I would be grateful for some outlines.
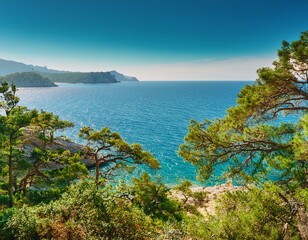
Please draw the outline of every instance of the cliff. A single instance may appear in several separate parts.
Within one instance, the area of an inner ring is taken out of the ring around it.
[[[113,75],[116,79],[116,80],[121,82],[130,81],[130,82],[134,81],[135,82],[139,80],[136,77],[128,76],[122,74],[118,72],[113,70],[114,71],[110,71],[111,75]]]

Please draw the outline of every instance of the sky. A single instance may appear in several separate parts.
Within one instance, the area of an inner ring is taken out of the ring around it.
[[[271,66],[271,62],[275,60],[277,51],[280,47],[282,40],[292,41],[297,39],[302,31],[308,30],[308,0],[150,0],[15,0],[0,0],[0,58],[31,64],[43,66],[53,69],[76,71],[103,71],[116,70],[127,75],[135,76],[141,80],[253,80],[257,78],[256,69],[265,66]]]

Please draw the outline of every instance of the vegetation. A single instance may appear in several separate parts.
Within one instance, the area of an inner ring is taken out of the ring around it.
[[[85,181],[71,187],[60,199],[49,204],[36,207],[25,207],[15,210],[12,217],[7,223],[8,232],[12,233],[22,239],[40,238],[69,239],[140,239],[151,238],[155,233],[152,220],[142,212],[142,210],[135,207],[124,199],[118,197],[118,192],[114,191],[110,188],[97,189],[92,181]]]
[[[13,83],[18,87],[56,87],[57,85],[47,77],[43,77],[39,74],[34,72],[23,72],[19,73],[15,73],[7,75],[4,77],[0,77],[0,83],[4,81],[4,80],[8,82],[9,83]]]
[[[69,169],[73,172],[75,177],[79,176],[79,171],[85,173],[85,167],[81,165],[78,154],[72,156],[69,151],[62,149],[50,149],[53,137],[53,133],[57,130],[72,126],[72,123],[60,120],[57,116],[43,111],[40,113],[36,110],[28,110],[27,108],[18,106],[19,99],[16,95],[16,86],[12,84],[11,89],[6,81],[0,89],[2,95],[0,105],[4,109],[5,115],[1,116],[0,120],[1,132],[0,136],[1,142],[0,141],[1,150],[0,154],[1,158],[1,169],[3,174],[3,178],[8,178],[8,185],[3,185],[3,192],[8,191],[8,206],[12,207],[14,203],[14,198],[22,192],[24,196],[29,188],[38,187],[42,187],[42,181],[56,183],[56,180],[63,177],[61,173],[66,174],[66,181],[68,181],[67,176]],[[26,141],[33,136],[40,141],[31,153],[25,151]],[[46,135],[47,131],[49,134],[49,139]]]
[[[48,78],[49,79],[54,82],[75,83],[114,83],[118,82],[113,75],[112,76],[110,72],[91,72],[87,73],[81,72],[75,72],[55,73],[41,73],[43,72],[39,73],[44,77]]]
[[[116,133],[107,128],[96,131],[89,127],[83,127],[78,135],[87,143],[83,151],[72,154],[64,145],[62,149],[56,146],[59,131],[72,126],[72,123],[59,119],[59,117],[45,111],[29,110],[18,105],[19,100],[16,94],[16,86],[3,81],[0,91],[0,107],[3,113],[0,117],[0,239],[260,239],[308,239],[308,89],[308,32],[304,32],[298,41],[291,43],[284,42],[273,68],[262,68],[258,70],[259,77],[256,83],[244,87],[238,95],[237,105],[229,109],[225,118],[200,122],[192,121],[184,143],[180,146],[179,153],[185,160],[195,165],[198,170],[198,178],[202,181],[219,177],[220,181],[231,180],[242,187],[216,198],[216,213],[212,215],[199,212],[198,208],[207,201],[207,193],[191,191],[192,184],[188,181],[183,182],[172,190],[183,196],[179,199],[172,197],[170,189],[158,178],[154,180],[145,172],[127,182],[111,181],[119,171],[130,173],[133,168],[142,165],[155,169],[159,168],[159,162],[153,155],[143,150],[139,144],[128,144]],[[82,158],[90,158],[95,164],[95,174],[93,177],[82,162]],[[217,176],[217,168],[225,170],[222,176]],[[29,148],[29,142],[36,143]]]
[[[224,235],[220,238],[253,239],[252,235],[258,238],[284,239],[288,237],[308,239],[307,193],[308,169],[308,121],[308,32],[304,32],[298,41],[291,43],[283,42],[282,49],[278,51],[279,60],[274,62],[274,68],[262,68],[258,70],[259,78],[255,84],[244,87],[238,95],[237,106],[230,108],[227,115],[224,119],[208,120],[201,122],[192,121],[189,127],[189,132],[185,139],[185,143],[181,145],[179,153],[186,160],[197,166],[199,173],[199,178],[205,180],[211,177],[220,166],[229,166],[223,177],[230,178],[243,185],[249,186],[248,192],[233,196],[237,200],[233,203],[236,210],[228,213],[220,222],[226,225],[220,227],[221,232],[235,232],[232,236]],[[236,224],[231,225],[228,218],[251,218],[254,213],[246,209],[251,209],[260,215],[255,219],[251,219],[240,230]],[[261,228],[255,228],[254,224],[264,222],[263,226],[267,221],[264,215],[275,217],[277,223],[273,229]],[[298,120],[297,124],[287,118],[294,114]],[[261,191],[251,190],[252,186],[257,186]],[[250,198],[254,202],[245,202],[245,198]],[[246,232],[237,236],[240,231]],[[263,195],[266,199],[263,203]],[[272,209],[265,206],[272,206]]]
[[[83,127],[80,131],[79,136],[87,141],[87,148],[86,153],[90,158],[94,160],[95,164],[95,181],[97,185],[102,179],[103,181],[109,179],[116,170],[123,169],[130,170],[137,164],[143,164],[147,165],[152,168],[159,168],[159,163],[157,159],[155,159],[153,155],[143,150],[139,144],[134,144],[130,145],[123,140],[119,134],[115,132],[111,132],[108,128],[104,128],[99,131],[95,131],[89,127]],[[100,169],[104,166],[103,170]],[[101,180],[99,177],[103,177]]]
[[[10,87],[5,80],[0,87],[0,106],[4,113],[0,118],[0,142],[1,176],[0,195],[0,239],[103,239],[150,239],[158,236],[166,222],[179,222],[182,217],[181,204],[175,200],[169,199],[169,189],[163,183],[152,181],[149,175],[145,173],[138,178],[134,178],[131,184],[110,182],[116,172],[120,170],[129,172],[138,165],[144,165],[157,170],[160,166],[158,160],[151,154],[143,150],[139,144],[127,144],[117,132],[111,132],[107,127],[97,132],[88,127],[81,128],[79,136],[84,139],[87,143],[82,152],[72,154],[65,146],[57,147],[58,131],[74,125],[46,111],[29,110],[24,107],[18,106],[19,99],[16,95],[17,88],[13,83]],[[91,158],[96,164],[96,173],[94,179],[82,162],[82,158]]]

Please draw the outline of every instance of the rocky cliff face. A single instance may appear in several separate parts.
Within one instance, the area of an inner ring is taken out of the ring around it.
[[[130,76],[126,76],[118,72],[113,70],[114,71],[110,71],[110,74],[114,76],[115,77],[117,81],[123,82],[128,81],[137,81],[139,80],[135,77]]]
[[[59,150],[63,149],[68,150],[73,154],[77,153],[81,153],[82,158],[82,162],[89,168],[95,166],[95,161],[86,155],[86,147],[83,145],[73,142],[69,139],[64,137],[58,137],[51,143],[46,146],[46,149],[53,150]],[[29,161],[31,162],[32,160],[31,158],[33,150],[36,148],[41,148],[44,144],[42,140],[38,138],[34,131],[31,129],[25,129],[24,132],[24,136],[22,140],[23,141],[23,145],[22,147]],[[60,165],[56,165],[54,163],[47,165],[43,167],[52,169],[61,168],[61,166]]]

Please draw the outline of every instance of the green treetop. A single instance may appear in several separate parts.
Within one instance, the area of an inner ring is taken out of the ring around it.
[[[94,160],[95,164],[95,177],[96,183],[99,183],[100,178],[104,179],[108,179],[116,170],[121,168],[129,170],[136,165],[142,164],[150,167],[156,169],[160,167],[158,160],[154,156],[148,152],[143,150],[140,144],[129,144],[123,140],[119,134],[115,132],[111,132],[109,128],[105,127],[99,131],[95,131],[89,127],[83,127],[80,131],[79,136],[87,141],[87,154],[90,158]]]
[[[257,71],[259,77],[254,84],[245,86],[239,93],[236,106],[229,109],[225,118],[198,122],[192,120],[188,128],[189,132],[185,138],[185,142],[180,146],[179,153],[185,160],[192,163],[198,168],[199,178],[205,181],[224,168],[223,178],[231,178],[242,184],[250,183],[262,187],[264,183],[273,183],[280,191],[269,189],[273,196],[277,196],[289,208],[287,213],[278,212],[279,216],[285,215],[289,216],[287,221],[280,219],[279,225],[285,228],[292,225],[296,218],[297,230],[302,239],[308,239],[308,217],[306,209],[308,201],[308,138],[307,129],[308,107],[308,32],[303,32],[300,39],[291,43],[283,42],[282,47],[278,52],[279,59],[273,63],[274,68],[262,68]],[[287,229],[280,229],[281,236],[286,236]],[[288,119],[284,115],[293,116],[292,120]],[[300,117],[300,121],[296,122]]]
[[[57,116],[52,113],[47,112],[43,110],[42,109],[39,115],[35,118],[33,119],[32,123],[37,129],[40,135],[39,137],[44,141],[47,142],[53,143],[54,139],[54,135],[55,131],[62,130],[63,130],[69,127],[73,127],[75,125],[71,122],[69,122],[64,120],[60,120],[58,115]]]
[[[0,115],[0,160],[1,174],[4,180],[6,177],[8,181],[3,181],[1,188],[8,193],[8,206],[12,208],[14,201],[14,196],[21,192],[25,194],[29,187],[39,186],[42,182],[49,183],[44,185],[44,189],[51,189],[51,181],[55,185],[59,179],[62,186],[68,185],[72,181],[88,174],[86,167],[81,162],[79,154],[72,155],[69,150],[63,149],[53,148],[54,133],[55,131],[64,129],[73,125],[72,123],[66,121],[60,120],[58,116],[43,111],[40,113],[36,110],[29,110],[26,108],[18,105],[19,99],[16,95],[17,90],[14,84],[10,86],[4,81],[0,88],[0,110],[4,111],[5,115]],[[35,147],[32,150],[30,141],[34,142]],[[31,154],[27,152],[30,148]]]
[[[304,127],[307,116],[304,116],[308,110],[308,32],[304,32],[299,40],[289,44],[284,42],[282,48],[279,52],[279,60],[274,63],[274,68],[262,68],[258,70],[259,78],[255,84],[245,86],[238,95],[237,106],[230,108],[226,117],[212,121],[208,120],[201,122],[192,121],[189,127],[189,132],[185,139],[185,143],[180,148],[179,154],[187,161],[191,162],[198,167],[201,178],[209,178],[218,166],[227,162],[229,167],[226,177],[239,177],[247,180],[259,174],[262,178],[269,173],[269,167],[274,168],[279,180],[286,180],[295,176],[307,167],[307,156],[301,155],[301,159],[297,159],[295,153],[306,144],[306,132]],[[292,114],[304,117],[300,125],[286,122],[282,122],[278,125],[270,125],[269,119],[278,119],[283,116],[279,113]],[[302,178],[303,183],[307,180]]]
[[[37,111],[35,110],[30,111],[24,107],[17,106],[19,99],[16,95],[17,88],[13,83],[10,88],[7,82],[3,82],[0,88],[0,109],[2,108],[5,112],[5,116],[0,116],[1,130],[1,140],[0,144],[1,150],[0,154],[1,156],[1,160],[5,162],[8,169],[8,186],[9,200],[8,204],[11,208],[13,205],[13,197],[14,191],[17,187],[17,173],[16,169],[18,164],[22,158],[22,151],[20,145],[21,143],[20,138],[22,134],[23,129],[30,124],[32,119],[37,115]]]

